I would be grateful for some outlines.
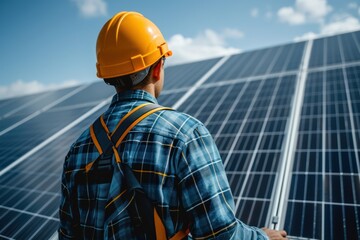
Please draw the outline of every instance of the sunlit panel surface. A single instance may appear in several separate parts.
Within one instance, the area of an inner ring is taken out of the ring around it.
[[[360,239],[360,167],[359,154],[360,132],[360,31],[312,40],[276,46],[208,60],[166,67],[164,89],[157,101],[162,105],[176,108],[197,118],[205,124],[214,138],[222,158],[235,201],[235,214],[241,221],[254,226],[284,228],[288,233],[290,239]],[[71,144],[108,106],[116,90],[100,81],[84,85],[0,101],[0,239],[48,239],[56,235],[59,221],[58,212],[60,197],[60,178],[64,158]]]

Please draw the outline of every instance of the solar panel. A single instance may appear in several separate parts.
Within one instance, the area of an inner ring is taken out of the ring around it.
[[[219,58],[214,59],[205,60],[193,63],[188,63],[180,65],[172,66],[167,67],[165,73],[165,78],[170,80],[169,81],[165,81],[164,86],[164,90],[185,89],[190,87],[200,78],[217,62],[218,62]]]
[[[66,153],[69,149],[70,145],[88,125],[106,109],[101,108],[83,121],[29,157],[23,162],[1,176],[0,181],[0,200],[1,204],[0,209],[1,228],[0,232],[0,236],[5,236],[17,239],[49,239],[54,233],[58,226],[58,210],[60,198],[59,187],[63,161]]]
[[[45,92],[16,98],[12,98],[7,100],[3,100],[3,104],[0,103],[0,124],[3,119],[10,118],[14,116],[18,116],[21,115],[24,119],[25,115],[29,115],[39,110],[40,110],[48,105],[52,102],[56,101],[65,95],[75,90],[77,87],[70,87],[72,88],[67,88],[54,91]]]
[[[285,223],[284,225],[291,234],[316,239],[358,239],[360,234],[359,221],[360,206],[359,161],[359,104],[359,66],[349,67],[346,66],[360,60],[359,32],[356,32],[315,40],[310,65],[314,70],[310,69],[307,79],[301,115],[301,121],[298,133],[298,140],[295,153],[291,184]],[[315,69],[319,66],[326,67],[321,72]],[[336,64],[341,66],[330,66]]]
[[[269,208],[283,143],[287,119],[296,79],[294,75],[272,78],[263,78],[259,80],[239,81],[238,83],[221,86],[206,87],[206,84],[194,93],[194,97],[185,102],[179,110],[184,111],[203,121],[213,135],[223,159],[231,187],[235,198],[237,210],[236,215],[249,224],[257,226],[265,226],[268,215]],[[252,209],[259,214],[249,214],[249,209]]]
[[[165,69],[166,84],[158,100],[160,104],[174,107],[199,119],[207,126],[218,146],[234,197],[237,217],[248,224],[260,227],[265,226],[285,229],[292,239],[359,239],[360,231],[360,164],[359,157],[360,127],[360,31],[289,44],[191,63],[171,66]],[[115,91],[101,81],[57,92],[51,92],[0,101],[0,150],[1,154],[0,169],[0,239],[48,239],[56,235],[58,224],[58,209],[60,198],[60,177],[64,157],[74,139],[105,110]]]

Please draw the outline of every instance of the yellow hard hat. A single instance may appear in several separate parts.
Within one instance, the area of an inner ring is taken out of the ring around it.
[[[156,25],[139,13],[135,12],[120,12],[112,17],[109,21],[105,23],[99,34],[96,45],[97,67],[97,76],[100,78],[112,78],[127,75],[138,72],[147,68],[163,57],[167,57],[172,55],[172,51],[168,49],[167,44],[162,34]]]

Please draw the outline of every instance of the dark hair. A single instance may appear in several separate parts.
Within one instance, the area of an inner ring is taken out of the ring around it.
[[[131,89],[133,86],[132,79],[131,81],[130,75],[126,75],[124,76],[116,77],[112,78],[108,78],[104,79],[104,81],[106,84],[111,85],[117,87],[128,89]]]
[[[135,86],[143,85],[144,84],[148,83],[149,75],[149,74],[153,68],[154,67],[165,57],[162,57],[152,65],[150,67],[149,72],[141,82],[135,85],[133,85],[133,82],[131,76],[133,74],[128,75],[110,78],[105,78],[104,81],[106,84],[111,85],[115,87],[128,90]]]

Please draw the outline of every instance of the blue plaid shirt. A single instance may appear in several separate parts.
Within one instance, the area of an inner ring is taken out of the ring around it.
[[[264,232],[258,228],[248,226],[235,218],[234,211],[234,201],[219,153],[209,132],[202,123],[190,116],[180,112],[163,110],[150,115],[132,129],[118,148],[121,159],[131,167],[148,196],[156,205],[165,226],[168,237],[189,226],[190,232],[188,239],[235,239],[240,240],[267,239]],[[126,192],[121,170],[115,166],[111,182],[107,184],[92,184],[86,181],[75,180],[84,167],[99,156],[98,152],[90,136],[89,130],[86,130],[72,146],[65,159],[62,180],[62,197],[59,214],[60,218],[59,239],[147,239],[145,234],[140,224],[134,224],[130,215],[131,201],[124,197]],[[156,99],[146,91],[138,90],[123,92],[114,96],[111,104],[103,116],[107,126],[111,132],[123,116],[135,107],[144,103],[157,103]]]

